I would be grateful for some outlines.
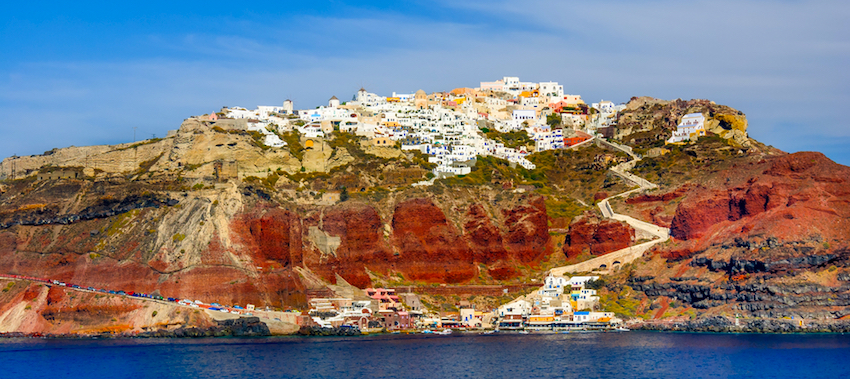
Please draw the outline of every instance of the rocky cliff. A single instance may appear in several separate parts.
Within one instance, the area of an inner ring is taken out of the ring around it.
[[[598,256],[631,246],[635,239],[635,230],[624,222],[608,219],[602,219],[593,213],[588,213],[571,224],[566,239],[563,250],[567,258],[573,258],[585,253]]]
[[[638,146],[655,143],[669,138],[683,116],[692,113],[702,113],[706,118],[705,125],[706,131],[730,141],[739,146],[746,147],[752,146],[747,134],[748,122],[744,113],[730,107],[716,104],[708,100],[696,99],[687,101],[680,99],[669,101],[646,97],[634,97],[626,105],[626,109],[618,115],[617,123],[610,135],[634,146]]]
[[[728,169],[712,171],[671,192],[654,195],[634,196],[622,205],[636,215],[647,215],[647,211],[672,212],[671,229],[672,241],[662,245],[627,270],[612,277],[607,293],[619,306],[637,300],[628,306],[638,315],[652,319],[691,319],[705,317],[743,317],[745,324],[722,330],[783,330],[782,319],[820,320],[817,328],[832,330],[837,326],[823,323],[850,315],[850,245],[847,237],[850,233],[850,191],[845,187],[850,175],[850,168],[836,164],[819,153],[803,152],[792,154],[766,155],[735,159]],[[699,323],[675,323],[662,327],[711,330],[723,326]],[[752,318],[767,320],[767,324],[753,324]],[[669,202],[677,203],[671,209]]]
[[[162,191],[162,182],[155,183],[113,178],[108,181],[74,180],[44,181],[20,180],[11,182],[0,210],[0,270],[6,273],[48,278],[90,286],[148,293],[155,291],[177,297],[187,297],[229,303],[267,305],[276,307],[303,306],[310,291],[323,291],[340,278],[361,288],[382,283],[489,283],[518,277],[517,265],[537,264],[552,251],[546,205],[541,195],[514,193],[502,194],[499,201],[485,202],[492,190],[470,190],[462,196],[447,193],[436,195],[423,188],[410,188],[392,193],[393,198],[374,203],[368,195],[353,194],[354,198],[333,205],[309,204],[286,197],[289,192],[225,182],[214,189]],[[323,280],[318,283],[295,269],[306,268]],[[164,183],[167,188],[181,183]]]
[[[248,303],[276,308],[303,307],[309,297],[330,296],[344,288],[393,285],[440,290],[440,296],[451,294],[453,286],[520,284],[540,279],[547,269],[571,260],[600,256],[635,243],[635,231],[626,224],[602,218],[592,205],[606,194],[622,193],[631,187],[607,169],[628,159],[625,153],[592,144],[579,149],[531,154],[537,170],[519,170],[498,159],[480,158],[470,175],[434,181],[432,186],[415,186],[431,168],[424,156],[389,148],[377,148],[344,133],[336,133],[312,150],[297,145],[297,135],[288,148],[276,149],[263,146],[253,134],[189,120],[170,138],[117,146],[59,149],[40,156],[4,159],[0,172],[6,178],[0,186],[0,273],[49,278],[89,286],[235,304]],[[846,190],[849,170],[816,153],[786,154],[746,138],[746,118],[739,111],[703,100],[673,101],[637,98],[629,103],[616,128],[616,137],[645,156],[631,172],[660,185],[658,190],[610,201],[615,210],[671,229],[673,239],[605,279],[604,306],[625,316],[666,319],[730,315],[838,318],[847,314],[850,271],[847,267],[850,193]],[[696,111],[707,113],[710,135],[686,146],[663,146],[679,115]],[[32,330],[64,331],[49,318],[51,310],[40,305],[32,313]],[[61,168],[83,171],[81,178],[39,179],[38,174]],[[201,317],[180,327],[212,330],[221,326]],[[93,299],[65,304],[66,308],[93,306],[114,306]],[[7,325],[21,310],[0,309],[0,325]],[[134,310],[105,312],[119,321]],[[26,296],[16,292],[10,301],[17,304]],[[132,315],[133,326],[149,325]],[[79,319],[74,330],[87,330]],[[36,297],[50,295],[40,288]]]

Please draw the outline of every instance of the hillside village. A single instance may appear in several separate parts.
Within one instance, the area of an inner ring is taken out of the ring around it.
[[[610,329],[623,322],[611,312],[596,312],[600,305],[596,290],[588,287],[599,276],[580,276],[568,277],[548,275],[539,289],[493,309],[481,309],[467,301],[458,302],[456,310],[435,312],[424,307],[418,294],[410,293],[397,293],[393,288],[368,288],[364,290],[369,299],[357,300],[349,298],[315,298],[310,300],[309,320],[301,320],[302,324],[319,326],[323,328],[355,327],[361,330],[376,328],[391,330],[425,330],[440,328],[445,330],[460,329],[482,329],[540,331]]]
[[[514,76],[481,83],[479,87],[427,94],[424,90],[383,96],[361,89],[347,102],[331,96],[326,106],[298,110],[289,99],[280,106],[225,107],[216,112],[189,118],[166,138],[113,146],[55,149],[41,156],[13,157],[0,166],[0,178],[21,186],[23,181],[46,186],[47,182],[124,176],[129,182],[146,181],[179,199],[164,198],[144,207],[169,207],[175,215],[167,230],[140,228],[142,235],[157,239],[148,253],[160,270],[198,265],[185,251],[210,252],[221,235],[237,242],[226,241],[228,254],[257,240],[257,261],[241,258],[257,276],[276,270],[290,278],[292,267],[309,268],[320,275],[299,293],[297,325],[304,327],[406,330],[436,328],[496,328],[503,330],[615,329],[622,321],[600,303],[594,282],[606,264],[594,264],[600,270],[573,270],[573,278],[551,270],[540,288],[514,299],[504,299],[510,293],[486,294],[487,301],[458,300],[453,305],[440,296],[422,298],[413,290],[396,294],[404,285],[442,282],[490,284],[531,275],[542,266],[529,263],[517,271],[510,266],[537,260],[550,245],[562,254],[566,244],[584,245],[564,235],[570,231],[572,194],[540,189],[547,197],[524,197],[535,185],[517,186],[505,204],[497,204],[503,190],[515,187],[510,177],[502,184],[502,173],[492,169],[485,208],[459,202],[440,209],[428,194],[442,194],[442,186],[457,179],[444,180],[429,188],[437,179],[471,174],[498,158],[501,166],[543,171],[551,158],[558,168],[577,158],[594,163],[573,169],[596,174],[574,178],[581,183],[592,177],[596,188],[627,193],[654,188],[653,183],[627,173],[648,149],[634,150],[614,134],[621,123],[637,134],[653,128],[650,119],[661,103],[636,98],[627,105],[604,101],[587,105],[579,95],[566,94],[557,82],[521,82]],[[718,123],[710,107],[682,106],[683,112],[665,119],[664,127],[652,131],[662,137],[643,147],[685,143],[714,132]],[[403,180],[404,189],[429,198],[398,199],[384,205],[381,189],[368,183],[356,187],[326,178],[334,167],[346,167],[338,177],[367,177],[376,166],[386,175],[408,168],[402,163],[426,161]],[[311,220],[243,200],[255,194],[269,203],[276,188],[287,205],[309,214]],[[430,266],[429,256],[405,266],[408,252],[421,245],[446,261],[445,267],[465,271],[450,278],[449,268]],[[501,251],[504,257],[464,261],[470,254],[462,250],[464,243],[456,235],[484,242],[482,252]],[[339,206],[339,217],[326,209],[345,202],[346,188],[358,189],[354,196],[381,204],[371,211],[359,203]],[[321,289],[341,278],[366,293],[366,298]],[[576,204],[605,199],[605,191],[575,197]],[[604,217],[618,220],[606,200],[598,203]],[[184,297],[235,303],[232,299],[174,293]],[[289,180],[276,187],[274,181],[257,179],[265,175]],[[547,268],[573,258],[568,255],[546,262]],[[111,237],[109,233],[87,229],[83,235]],[[85,248],[99,254],[109,241]],[[529,156],[535,153],[568,149],[584,145],[583,149]],[[380,165],[356,165],[359,159],[380,161]],[[364,251],[373,255],[360,264],[356,255]],[[606,184],[609,170],[614,184],[622,177],[626,185]],[[291,283],[284,282],[287,298],[274,306],[287,304]],[[257,297],[247,301],[267,306],[271,302]],[[205,229],[202,233],[191,233],[191,223]],[[612,148],[620,158],[603,151],[598,145]],[[13,219],[6,227],[29,224]],[[358,230],[360,220],[373,226]],[[106,194],[98,192],[99,201],[110,200]],[[375,157],[383,149],[393,155]],[[636,238],[625,239],[626,250]],[[325,187],[311,185],[324,179]],[[231,286],[239,280],[221,280]],[[143,214],[151,223],[160,220]],[[559,178],[565,189],[571,184]],[[487,225],[491,216],[496,227]],[[191,301],[204,309],[202,301]],[[168,182],[173,175],[178,185]],[[33,209],[27,204],[16,209]]]
[[[39,155],[9,157],[0,163],[0,179],[17,179],[37,174],[38,181],[125,174],[136,171],[171,171],[202,166],[201,170],[185,175],[189,178],[221,177],[222,170],[232,172],[232,178],[263,177],[269,172],[326,171],[356,160],[344,152],[336,156],[329,147],[340,133],[354,138],[371,153],[383,149],[385,158],[400,156],[401,152],[425,154],[431,174],[417,185],[431,185],[435,179],[474,172],[478,157],[492,157],[507,160],[511,166],[533,171],[537,166],[527,157],[533,153],[570,148],[595,139],[617,139],[617,130],[622,128],[620,116],[628,105],[604,101],[586,104],[580,95],[567,94],[558,82],[522,82],[516,77],[506,77],[492,82],[481,82],[478,88],[459,88],[446,92],[393,93],[384,97],[361,88],[346,103],[333,95],[327,105],[309,109],[297,109],[291,100],[284,101],[281,106],[258,106],[254,109],[239,107],[225,107],[216,112],[187,118],[179,130],[170,130],[166,138],[114,145],[89,146],[54,149]],[[666,144],[681,144],[705,135],[708,122],[701,112],[685,115],[671,136],[663,136]],[[247,135],[249,144],[262,147],[264,151],[246,151],[234,140],[216,138],[191,142],[190,135],[209,129],[234,136]],[[204,143],[216,146],[208,155],[186,154],[190,150],[207,149]],[[309,155],[309,160],[293,149],[324,150]],[[233,156],[230,146],[248,154]],[[652,129],[652,125],[643,125],[644,130]],[[296,141],[300,146],[287,146]]]
[[[616,114],[626,107],[605,100],[587,105],[579,95],[564,94],[563,86],[555,82],[522,82],[516,77],[505,77],[493,82],[481,82],[478,88],[458,88],[448,92],[427,93],[421,89],[413,93],[394,93],[390,96],[383,96],[360,89],[349,102],[342,102],[335,96],[328,101],[328,105],[306,110],[296,110],[292,101],[287,100],[280,106],[260,106],[252,110],[240,107],[223,108],[219,112],[198,116],[199,120],[215,122],[224,119],[244,120],[244,128],[265,134],[265,145],[272,147],[287,146],[278,134],[296,131],[308,139],[308,147],[335,131],[352,133],[365,138],[375,146],[400,146],[402,150],[414,150],[429,155],[429,162],[437,165],[432,172],[438,177],[469,174],[477,156],[495,156],[530,170],[536,166],[525,157],[531,153],[571,147],[601,135],[616,122]],[[503,133],[520,133],[528,136],[523,142],[509,144],[490,137],[492,131]]]

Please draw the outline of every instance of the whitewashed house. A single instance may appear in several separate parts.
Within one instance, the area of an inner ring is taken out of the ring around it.
[[[245,108],[239,107],[234,107],[232,108],[228,108],[225,113],[226,117],[234,119],[255,119],[259,116],[257,111],[249,110]]]
[[[376,94],[367,92],[364,88],[361,88],[355,96],[355,101],[360,105],[367,107],[374,107],[382,104],[386,104],[386,98],[380,96]]]
[[[544,280],[544,284],[539,293],[540,295],[552,297],[557,297],[562,294],[563,294],[565,290],[569,291],[571,288],[567,279],[563,277],[548,275]]]
[[[518,299],[513,301],[510,303],[503,305],[498,308],[498,313],[500,317],[504,317],[510,315],[519,315],[525,317],[529,315],[531,311],[532,307],[531,303],[527,301],[522,299]]]
[[[564,94],[564,90],[562,85],[560,85],[556,82],[540,82],[538,85],[540,96],[544,96],[550,98],[561,98]]]
[[[672,137],[666,142],[671,143],[678,143],[691,140],[695,140],[701,136],[705,136],[705,130],[704,126],[705,118],[701,113],[694,113],[685,115],[677,126],[677,128],[673,133]]]
[[[331,96],[333,97],[329,99],[328,106],[330,108],[336,108],[340,106],[340,100],[335,96]]]

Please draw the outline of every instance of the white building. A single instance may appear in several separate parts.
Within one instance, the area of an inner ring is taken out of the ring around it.
[[[283,113],[283,106],[258,106],[256,113],[260,119],[267,119],[273,115],[279,113]]]
[[[410,99],[413,99],[415,94],[407,93],[409,94],[399,93],[393,92],[392,97],[397,98],[398,98],[400,102],[408,102],[412,100]]]
[[[544,280],[544,286],[537,292],[543,296],[554,297],[558,297],[565,292],[565,288],[568,292],[571,288],[569,282],[566,278],[549,275]]]
[[[617,321],[613,312],[600,312],[582,311],[580,312],[575,312],[573,316],[574,322],[584,323],[585,322],[600,322],[602,319],[605,322],[612,322]]]
[[[598,280],[600,278],[597,276],[574,276],[569,279],[569,283],[571,287],[581,287],[583,288],[587,282],[592,281]]]
[[[529,82],[520,82],[519,77],[503,77],[503,79],[492,82],[480,82],[479,90],[484,91],[488,90],[493,91],[506,92],[516,96],[523,91],[530,91],[537,88],[537,84]]]
[[[564,136],[563,129],[552,129],[547,125],[545,126],[536,126],[527,129],[527,133],[530,135],[531,139],[535,141],[535,150],[537,152],[564,148]]]
[[[671,143],[677,143],[696,139],[701,136],[705,136],[705,130],[704,125],[705,117],[700,113],[692,113],[684,116],[678,125],[671,138],[666,142]]]
[[[609,101],[601,100],[600,102],[591,104],[591,107],[595,109],[601,113],[609,113],[616,112],[615,109],[615,105],[613,102]]]
[[[225,116],[229,118],[236,119],[257,119],[259,116],[258,111],[248,110],[246,108],[238,107],[231,108],[227,108],[225,112]]]
[[[367,107],[373,107],[378,106],[382,104],[386,104],[386,98],[380,96],[376,94],[367,92],[364,88],[361,88],[355,96],[355,100],[359,105]]]
[[[563,86],[558,84],[557,82],[540,82],[538,86],[540,96],[543,96],[551,98],[559,98],[563,97],[564,93]]]
[[[524,317],[529,315],[532,308],[532,304],[525,300],[520,299],[512,301],[511,303],[500,306],[498,310],[499,317],[504,317],[508,315],[520,315]]]
[[[521,123],[527,120],[529,124],[534,124],[536,117],[536,111],[534,110],[519,109],[512,112],[512,119],[517,122]]]

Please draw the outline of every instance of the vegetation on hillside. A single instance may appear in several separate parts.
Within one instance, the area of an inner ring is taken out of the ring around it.
[[[670,145],[664,146],[668,153],[654,157],[644,157],[633,169],[633,173],[663,187],[675,186],[698,177],[700,172],[709,172],[721,169],[729,164],[729,159],[737,154],[737,149],[731,146],[729,141],[716,136],[711,135],[699,138],[695,143],[683,145]],[[645,153],[647,150],[638,150],[639,153]]]
[[[507,148],[519,148],[528,146],[532,148],[535,146],[535,142],[530,138],[525,130],[515,131],[503,133],[494,130],[482,129],[482,130],[487,138],[491,139],[504,144]]]
[[[286,142],[290,152],[297,160],[302,161],[304,153],[304,148],[300,142],[300,133],[296,130],[284,133],[280,133],[279,136],[284,142]]]

